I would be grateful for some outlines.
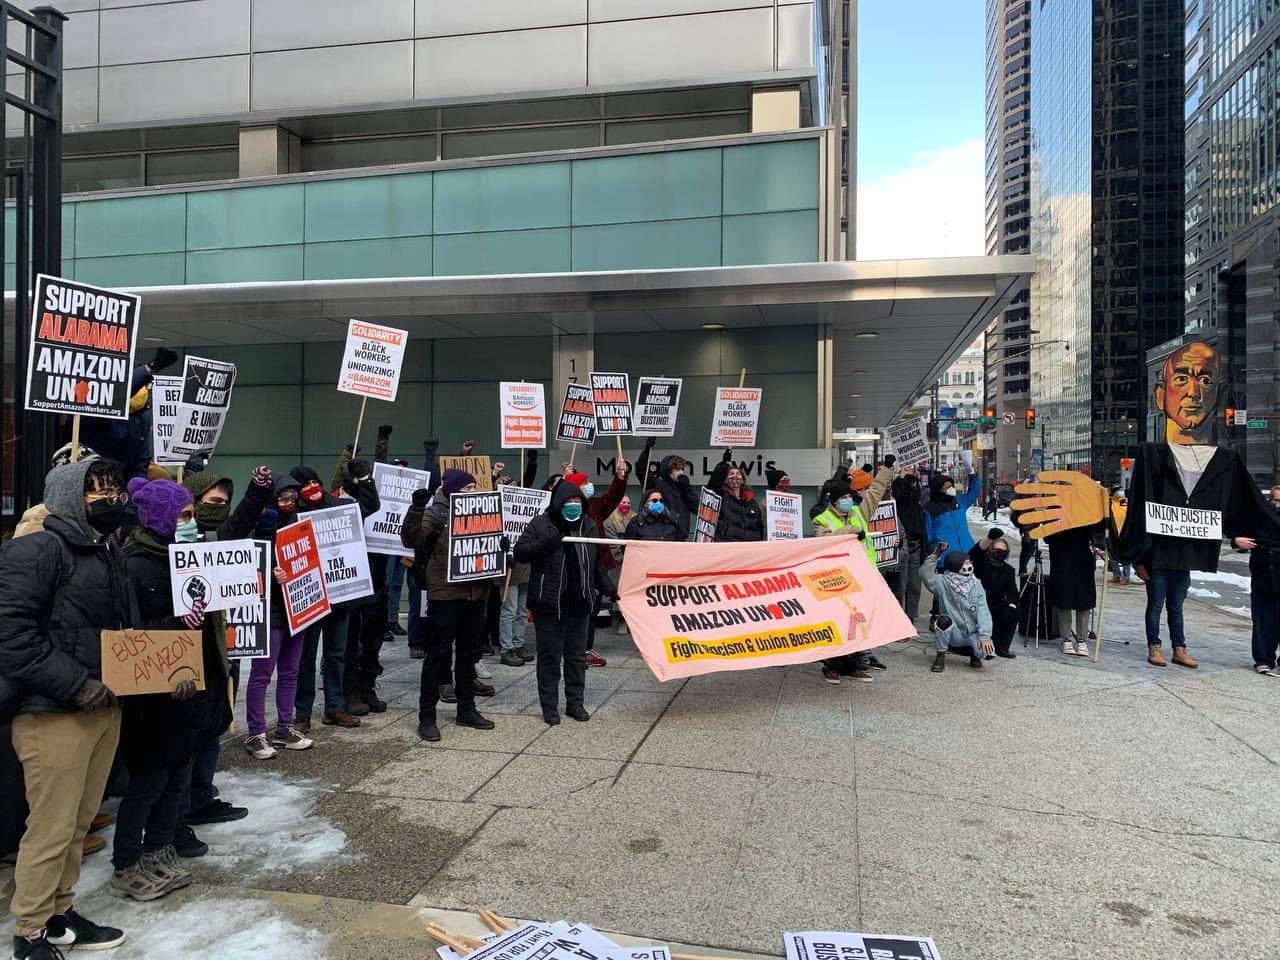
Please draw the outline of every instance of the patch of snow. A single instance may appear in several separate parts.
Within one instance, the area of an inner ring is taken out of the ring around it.
[[[1188,591],[1188,595],[1196,599],[1205,600],[1221,599],[1221,594],[1210,590],[1196,587],[1191,587]]]
[[[1251,618],[1251,608],[1244,606],[1229,606],[1217,605],[1216,607],[1218,610],[1244,618]]]
[[[1252,582],[1249,576],[1220,571],[1214,572],[1193,571],[1193,578],[1198,581],[1227,584],[1248,590]]]

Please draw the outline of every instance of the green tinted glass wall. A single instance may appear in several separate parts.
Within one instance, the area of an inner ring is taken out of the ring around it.
[[[811,261],[818,257],[819,141],[807,137],[739,145],[491,165],[472,168],[246,184],[213,189],[157,191],[131,196],[105,195],[64,203],[64,273],[102,285],[137,286],[286,280],[588,271]],[[13,275],[13,211],[6,213],[6,268]]]

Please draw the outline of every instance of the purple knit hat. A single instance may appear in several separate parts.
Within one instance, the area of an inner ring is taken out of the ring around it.
[[[461,491],[463,487],[476,482],[475,478],[472,474],[459,469],[451,468],[444,471],[441,481],[441,489],[447,496]]]
[[[147,480],[143,477],[135,477],[128,482],[128,491],[136,506],[140,524],[158,534],[166,540],[173,540],[179,513],[193,502],[192,493],[183,486],[171,480]]]

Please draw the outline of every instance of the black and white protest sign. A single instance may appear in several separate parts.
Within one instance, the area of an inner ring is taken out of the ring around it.
[[[497,490],[469,493],[455,493],[449,497],[448,564],[448,582],[455,583],[487,579],[506,574],[506,554],[500,544],[503,533],[503,519],[501,495]]]
[[[191,613],[196,602],[204,602],[206,612],[227,610],[257,600],[261,592],[259,581],[260,562],[255,541],[246,539],[200,543],[169,544],[169,557],[172,601],[174,616],[181,617]]]
[[[499,487],[502,508],[503,532],[514,546],[528,524],[538,513],[545,511],[550,503],[551,491],[519,487],[509,484]]]
[[[1169,505],[1147,500],[1145,506],[1146,534],[1151,535],[1203,540],[1219,540],[1223,539],[1221,510],[1206,509]]]
[[[127,420],[138,327],[140,297],[42,274],[36,280],[30,333],[25,410]]]
[[[928,937],[871,934],[848,932],[813,932],[793,933],[783,933],[787,960],[941,960],[935,943]]]
[[[640,377],[638,381],[633,420],[633,435],[640,436],[670,437],[674,434],[682,382],[680,378]]]
[[[722,497],[705,486],[701,488],[694,532],[694,542],[714,542],[715,534],[722,502]]]
[[[914,466],[929,461],[930,454],[924,418],[918,417],[885,427],[885,434],[902,464]]]
[[[305,517],[313,523],[329,603],[335,604],[362,598],[374,593],[361,515],[358,504],[343,503],[337,506],[307,512]]]
[[[184,363],[181,396],[169,454],[184,461],[195,454],[207,459],[212,455],[228,414],[237,369],[233,363],[186,355]]]
[[[413,493],[419,489],[428,489],[430,484],[430,472],[383,463],[375,463],[373,467],[373,480],[380,498],[380,509],[366,518],[364,526],[367,548],[371,553],[410,557],[415,553],[401,542],[401,530],[405,514],[411,505]]]
[[[603,373],[591,372],[590,377],[598,436],[626,435],[632,433],[632,414],[629,381],[629,376],[624,373]]]
[[[169,451],[178,414],[178,408],[181,398],[182,378],[178,376],[154,376],[151,385],[152,429],[153,461],[165,466],[182,465],[186,462],[186,458],[173,456]]]
[[[227,655],[229,659],[258,659],[270,657],[270,607],[273,550],[271,542],[255,541],[258,553],[259,597],[254,601],[226,610],[226,626]]]
[[[569,383],[566,387],[561,416],[557,428],[557,441],[581,444],[590,444],[594,442],[596,434],[596,418],[592,387],[586,384]]]

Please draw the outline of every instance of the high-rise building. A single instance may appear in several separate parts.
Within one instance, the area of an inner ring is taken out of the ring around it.
[[[987,255],[1029,253],[1030,247],[1031,0],[986,0],[986,62],[985,247]],[[1020,472],[1019,450],[1026,448],[1022,418],[1030,394],[1030,334],[1029,289],[1018,291],[987,332],[985,347],[987,403],[996,409],[995,449],[985,455],[989,482]]]
[[[1090,470],[1101,479],[1119,476],[1119,461],[1141,442],[1150,393],[1144,353],[1182,330],[1183,216],[1183,3],[1179,0],[1037,0],[1032,4],[1031,165],[1032,251],[1038,265],[1031,286],[1031,406],[1037,410],[1037,430],[1032,438],[1047,467]]]
[[[1263,483],[1272,484],[1280,466],[1280,362],[1277,355],[1277,317],[1280,313],[1280,119],[1280,3],[1275,0],[1189,0],[1186,15],[1186,213],[1185,334],[1179,340],[1202,339],[1217,347],[1225,362],[1226,391],[1221,395],[1221,405],[1247,409],[1248,420],[1266,421],[1267,429],[1228,428],[1220,421],[1218,442],[1241,448],[1252,473]]]

